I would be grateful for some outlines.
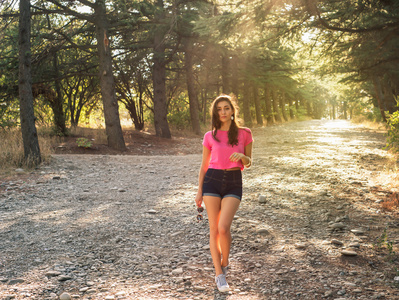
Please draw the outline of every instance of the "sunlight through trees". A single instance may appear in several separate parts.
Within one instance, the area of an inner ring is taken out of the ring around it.
[[[348,119],[359,118],[387,121],[397,109],[396,103],[399,87],[397,60],[399,40],[399,2],[390,0],[355,1],[281,0],[257,0],[173,1],[159,0],[147,1],[125,0],[104,1],[96,0],[39,0],[31,3],[31,19],[32,87],[37,125],[52,125],[58,135],[65,135],[69,126],[86,126],[93,111],[101,111],[110,146],[116,149],[125,149],[118,110],[127,111],[135,128],[139,130],[151,127],[159,137],[171,138],[171,128],[189,128],[199,135],[208,117],[209,103],[220,93],[233,93],[238,97],[242,118],[246,126],[262,126],[282,122],[312,118]],[[20,126],[18,86],[18,0],[3,0],[0,9],[0,58],[0,127],[5,128]]]

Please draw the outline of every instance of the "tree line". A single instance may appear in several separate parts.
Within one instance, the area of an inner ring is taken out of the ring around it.
[[[234,93],[237,97],[246,126],[272,124],[303,116],[318,118],[325,116],[346,118],[366,110],[370,102],[376,110],[372,112],[385,120],[397,109],[395,99],[398,93],[398,48],[399,5],[395,0],[344,1],[293,0],[289,1],[181,0],[168,1],[164,0],[141,1],[133,0],[67,0],[31,1],[1,0],[0,49],[0,127],[20,125],[23,133],[25,123],[29,124],[25,139],[33,140],[36,135],[33,114],[51,116],[54,127],[58,135],[67,135],[67,126],[76,126],[102,104],[102,108],[109,147],[121,150],[125,149],[118,108],[121,104],[126,108],[136,129],[144,129],[144,122],[153,122],[157,136],[171,138],[170,122],[188,122],[195,133],[200,134],[201,123],[205,123],[210,101],[220,93]]]

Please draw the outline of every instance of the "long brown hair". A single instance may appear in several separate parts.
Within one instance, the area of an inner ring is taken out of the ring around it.
[[[211,111],[212,135],[216,141],[221,142],[217,139],[216,135],[221,126],[221,123],[217,109],[217,105],[221,102],[224,101],[228,102],[231,107],[233,111],[233,119],[231,123],[230,127],[228,131],[228,144],[233,146],[238,144],[238,132],[240,127],[238,123],[238,115],[239,109],[234,95],[221,94],[213,101],[211,106],[210,113]]]

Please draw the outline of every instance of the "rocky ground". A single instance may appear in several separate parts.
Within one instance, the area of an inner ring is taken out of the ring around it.
[[[255,139],[253,168],[244,171],[244,198],[232,226],[233,238],[231,266],[227,279],[231,287],[230,294],[221,294],[215,289],[213,268],[209,251],[206,211],[202,222],[197,222],[194,202],[197,186],[197,177],[201,156],[201,138],[190,138],[185,141],[197,150],[183,156],[185,145],[177,143],[176,155],[55,155],[51,163],[29,174],[0,182],[0,299],[333,299],[399,299],[399,277],[398,266],[399,226],[396,189],[383,183],[381,173],[391,157],[383,148],[384,140],[383,134],[343,121],[325,121],[315,120],[253,129]]]

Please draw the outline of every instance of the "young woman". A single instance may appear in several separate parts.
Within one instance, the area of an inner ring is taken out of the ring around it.
[[[231,236],[230,229],[233,218],[240,204],[242,196],[242,176],[241,171],[246,167],[251,167],[252,146],[253,140],[251,131],[246,128],[239,128],[237,121],[237,117],[238,111],[237,106],[232,96],[222,94],[214,100],[211,107],[212,123],[212,130],[206,133],[203,140],[203,156],[199,174],[199,186],[197,195],[195,200],[198,208],[202,206],[202,201],[204,201],[208,216],[210,231],[210,250],[216,274],[215,280],[219,291],[224,292],[230,291],[226,279],[226,275],[229,262],[229,258],[231,242]]]

